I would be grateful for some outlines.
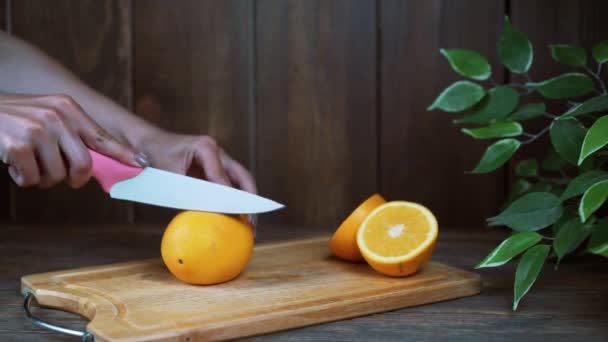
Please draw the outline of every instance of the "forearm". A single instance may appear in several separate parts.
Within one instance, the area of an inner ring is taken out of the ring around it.
[[[144,137],[157,129],[108,98],[90,88],[77,78],[65,68],[29,44],[9,36],[0,31],[0,92],[24,94],[65,94],[70,96],[79,103],[90,117],[112,134],[116,138],[137,148]]]

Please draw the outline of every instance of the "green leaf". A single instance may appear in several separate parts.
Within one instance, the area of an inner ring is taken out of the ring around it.
[[[608,257],[608,221],[604,220],[598,224],[593,227],[593,231],[587,247],[587,250],[592,253]]]
[[[505,17],[504,26],[499,39],[498,46],[498,55],[503,65],[509,70],[514,73],[526,73],[532,64],[533,56],[532,46],[526,34],[515,29],[511,24],[507,16]]]
[[[604,180],[608,180],[608,172],[600,170],[593,170],[581,174],[572,180],[568,185],[566,189],[560,198],[563,202],[569,199],[583,194],[588,188],[597,183]]]
[[[552,148],[551,147],[545,158],[542,162],[541,165],[541,169],[547,171],[558,171],[563,168],[563,166],[567,163],[555,152],[556,151]]]
[[[582,173],[596,169],[595,164],[595,156],[592,155],[590,158],[586,158],[579,167],[578,169],[579,173]]]
[[[521,135],[523,132],[523,128],[519,123],[515,122],[495,122],[486,127],[476,128],[464,128],[460,131],[474,138],[479,139],[497,138],[504,137],[512,137]]]
[[[519,95],[516,90],[508,86],[498,86],[488,91],[487,95],[478,103],[473,108],[472,113],[462,118],[454,120],[454,124],[467,123],[486,124],[495,121],[504,119],[516,108],[519,101]]]
[[[525,85],[533,88],[546,98],[555,99],[561,99],[575,97],[585,95],[593,91],[594,89],[594,84],[592,79],[587,75],[580,73],[567,73],[541,82],[531,83],[527,83]]]
[[[543,115],[546,111],[546,107],[544,103],[532,103],[522,107],[509,116],[509,120],[517,121],[521,121],[531,119]]]
[[[587,132],[581,147],[580,155],[578,161],[578,165],[581,165],[584,160],[590,155],[599,150],[608,144],[608,115],[607,115],[597,119]]]
[[[608,41],[603,41],[593,46],[592,50],[592,54],[597,63],[605,63],[608,59]]]
[[[605,243],[588,249],[588,251],[594,254],[600,255],[606,257],[608,257],[608,242]]]
[[[516,200],[500,214],[494,217],[488,219],[491,225],[504,225],[516,231],[536,231],[549,226],[556,222],[562,214],[562,207],[559,198],[553,194],[548,192],[533,192],[525,195]]]
[[[573,217],[563,224],[557,233],[553,242],[553,248],[558,258],[558,264],[564,256],[575,249],[588,237],[591,232],[591,225],[586,225],[580,221],[579,217]]]
[[[506,263],[516,256],[533,246],[541,240],[542,236],[535,232],[521,232],[513,235],[506,239],[497,247],[480,263],[475,267],[476,269],[488,267],[495,267],[500,266]]]
[[[584,193],[579,206],[579,215],[582,222],[585,222],[589,217],[592,214],[605,202],[608,197],[608,180],[604,180],[596,183],[587,189]]]
[[[558,197],[560,197],[564,190],[563,188],[556,186],[552,188],[551,187],[550,192]]]
[[[524,179],[519,179],[513,183],[510,188],[511,190],[509,195],[504,205],[505,208],[516,199],[527,192],[531,187],[531,183],[528,181]]]
[[[448,60],[453,70],[463,76],[478,80],[485,80],[489,78],[491,74],[491,68],[486,58],[474,51],[463,49],[440,49],[440,51]]]
[[[585,51],[583,48],[575,46],[563,44],[556,44],[554,45],[550,45],[551,54],[554,60],[558,61],[558,62],[575,66],[582,66],[586,65],[587,61],[587,56]]]
[[[528,193],[539,192],[550,192],[552,189],[552,185],[548,183],[543,183],[537,183],[531,186],[531,187],[528,191]]]
[[[536,160],[532,159],[526,159],[521,161],[516,165],[515,169],[516,175],[520,176],[521,177],[533,177],[537,175],[538,171],[538,164]]]
[[[577,211],[569,207],[565,207],[562,215],[559,220],[554,223],[551,228],[553,237],[554,236],[556,236],[563,227],[570,219],[574,218],[578,220],[578,216]]]
[[[530,248],[522,257],[516,269],[514,289],[514,295],[513,310],[517,310],[518,304],[523,297],[529,290],[536,280],[541,271],[550,250],[550,245],[537,245],[537,246]]]
[[[585,138],[586,130],[577,120],[573,118],[561,120],[554,120],[550,128],[551,142],[556,152],[565,160],[574,165],[577,165],[579,155],[584,138]]]
[[[470,173],[479,174],[492,172],[501,166],[510,159],[513,154],[517,151],[521,144],[517,139],[502,139],[489,146],[486,150],[477,166]]]
[[[579,115],[593,113],[608,110],[608,95],[599,95],[588,100],[579,105],[575,106],[570,109],[559,118],[561,119],[571,117]]]
[[[484,89],[478,84],[468,81],[457,81],[445,89],[427,109],[428,110],[432,110],[437,108],[449,112],[459,112],[472,106],[481,100],[485,93]]]

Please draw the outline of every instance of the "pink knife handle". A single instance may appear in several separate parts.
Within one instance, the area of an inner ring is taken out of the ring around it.
[[[92,160],[92,169],[93,176],[99,183],[105,192],[109,193],[112,186],[116,183],[126,179],[133,178],[143,171],[144,169],[124,164],[107,156],[101,154],[90,149],[88,150]]]

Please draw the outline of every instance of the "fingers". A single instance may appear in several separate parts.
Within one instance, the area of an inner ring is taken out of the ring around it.
[[[108,132],[96,123],[89,117],[84,112],[79,105],[69,100],[68,102],[63,104],[63,110],[68,111],[74,116],[74,124],[79,135],[86,145],[98,152],[129,165],[141,167],[141,163],[147,163],[147,158],[142,155],[137,155],[135,151],[130,147],[121,143],[117,140]]]
[[[71,97],[63,95],[41,96],[0,96],[0,156],[3,162],[9,165],[10,175],[19,186],[28,186],[37,185],[44,188],[50,187],[64,180],[72,187],[81,187],[91,178],[92,163],[86,146],[129,165],[137,166],[147,164],[147,158],[142,155],[136,155],[131,148],[122,144],[93,121]]]
[[[243,190],[252,193],[257,193],[257,188],[256,183],[254,178],[248,170],[239,163],[233,159],[227,154],[223,151],[221,151],[221,159],[226,171],[232,182],[234,184]]]
[[[19,186],[24,187],[32,186],[38,184],[40,181],[40,173],[33,149],[26,146],[9,146],[6,156],[7,161],[9,161],[9,173],[14,182]]]
[[[198,146],[196,146],[195,154],[195,158],[204,171],[206,179],[210,181],[229,186],[232,184],[221,162],[219,154],[220,150],[215,141],[209,137],[202,137],[199,141]]]
[[[69,166],[69,173],[68,171],[66,182],[70,187],[77,188],[81,187],[88,182],[91,177],[92,171],[92,162],[86,147],[79,137],[70,131],[69,133],[62,135],[59,141],[59,144]]]
[[[39,170],[41,175],[39,185],[42,188],[48,188],[53,186],[64,180],[67,174],[63,159],[58,146],[56,142],[51,142],[47,144],[42,144],[38,146],[38,159],[40,163]]]

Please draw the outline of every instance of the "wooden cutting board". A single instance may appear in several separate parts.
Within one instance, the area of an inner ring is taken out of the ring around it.
[[[160,260],[137,261],[26,276],[22,278],[22,293],[32,292],[41,305],[78,313],[92,320],[86,328],[100,341],[193,341],[237,338],[298,327],[472,295],[480,293],[481,281],[478,275],[438,263],[432,262],[415,275],[404,278],[390,278],[375,272],[366,264],[344,262],[331,257],[327,247],[328,237],[264,245],[257,247],[245,272],[235,280],[215,286],[195,286],[182,283],[171,275]]]

